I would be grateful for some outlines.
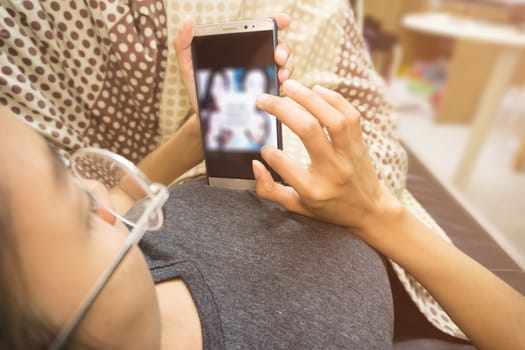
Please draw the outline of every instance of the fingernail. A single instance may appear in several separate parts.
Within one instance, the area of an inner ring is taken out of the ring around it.
[[[186,14],[183,19],[182,24],[179,29],[179,32],[183,31],[186,27],[188,22],[189,19],[190,21],[191,17],[189,14]]]
[[[255,179],[258,179],[260,176],[260,171],[258,161],[254,160],[252,160],[252,168],[254,175]]]
[[[290,71],[288,69],[284,68],[280,70],[281,74],[280,72],[282,80],[287,80],[290,76]]]
[[[290,79],[283,83],[283,88],[285,91],[286,92],[294,92],[302,88],[301,83],[300,85],[297,81]]]
[[[266,162],[267,158],[272,151],[272,146],[267,144],[268,145],[263,146],[261,150],[261,155],[262,157]]]
[[[317,91],[323,93],[329,92],[332,91],[327,88],[320,85],[315,85],[313,89],[315,91]]]
[[[266,100],[267,100],[268,96],[267,94],[262,94],[258,96],[257,95],[256,102],[257,106],[260,107],[263,105]]]
[[[285,50],[281,48],[280,47],[277,51],[276,55],[280,58],[280,60],[284,61],[286,60],[288,55],[286,50]]]

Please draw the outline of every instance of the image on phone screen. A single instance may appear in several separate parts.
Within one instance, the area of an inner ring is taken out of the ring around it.
[[[253,181],[252,160],[264,161],[260,153],[262,147],[268,144],[282,149],[281,125],[275,117],[257,108],[255,99],[262,93],[279,95],[279,87],[274,56],[274,49],[276,41],[276,31],[275,22],[271,19],[263,19],[198,26],[192,44],[192,55],[198,104],[198,109],[209,184],[219,183],[227,185],[234,182],[222,180],[234,179]],[[277,174],[269,169],[275,180],[280,180]]]
[[[201,127],[203,134],[206,151],[220,151],[259,152],[264,145],[269,144],[277,148],[277,133],[275,119],[267,113],[257,108],[255,101],[258,95],[265,93],[276,94],[277,90],[274,66],[248,68],[240,67],[217,69],[199,69],[196,73],[198,84],[204,88],[199,92]]]

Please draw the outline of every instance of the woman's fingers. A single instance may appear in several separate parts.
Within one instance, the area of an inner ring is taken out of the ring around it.
[[[278,77],[281,84],[291,77],[294,68],[292,55],[291,55],[289,47],[286,43],[280,42],[277,46],[275,50],[275,58],[274,56],[275,61],[279,67]]]
[[[321,86],[315,85],[313,91],[315,92],[334,108],[344,115],[349,127],[350,139],[354,148],[358,146],[361,147],[366,147],[366,146],[362,137],[361,122],[360,112],[355,108],[342,96],[338,93]]]
[[[294,80],[287,80],[283,85],[283,92],[289,97],[307,109],[321,124],[328,132],[332,143],[335,149],[341,152],[349,152],[351,148],[349,131],[348,109],[339,110],[325,100],[324,96],[311,90]],[[348,102],[344,101],[348,108],[352,108]]]
[[[286,209],[298,213],[305,215],[311,215],[305,208],[301,200],[296,191],[292,188],[275,182],[270,173],[261,162],[254,160],[252,166],[256,181],[256,192],[259,197],[278,203]]]
[[[352,147],[351,128],[356,128],[358,133],[360,133],[358,112],[338,94],[332,95],[319,88],[320,92],[315,92],[305,87],[296,81],[288,80],[283,83],[283,92],[298,104],[282,98],[265,95],[258,97],[258,107],[275,116],[300,137],[311,158],[318,165],[322,166],[334,160],[338,156],[342,155],[346,157],[352,155]],[[352,125],[352,120],[355,120],[356,127]],[[329,133],[329,139],[326,135],[325,130]],[[297,104],[306,109],[301,108]]]
[[[276,22],[278,30],[282,30],[288,28],[291,22],[290,16],[286,14],[282,13],[278,13],[273,16],[273,17]]]
[[[257,193],[262,197],[275,201],[289,210],[347,227],[359,227],[365,224],[367,213],[373,212],[387,192],[379,183],[373,166],[368,155],[367,148],[361,136],[360,115],[340,94],[320,87],[310,90],[294,80],[287,80],[283,85],[283,92],[291,99],[266,95],[260,96],[257,101],[259,108],[273,114],[301,138],[311,158],[311,163],[306,169],[288,157],[281,151],[266,145],[261,152],[264,159],[292,188],[275,183],[266,169],[260,164],[254,163],[254,171],[257,181]]]
[[[278,76],[279,81],[281,84],[285,81],[290,78],[293,72],[293,61],[291,58],[289,46],[280,41],[276,47],[275,52],[275,61],[279,67]],[[287,14],[279,13],[274,15],[274,19],[277,25],[278,30],[286,29],[290,25],[291,21],[290,17]]]
[[[184,19],[182,25],[177,34],[174,42],[176,49],[189,49],[193,38],[193,21],[191,16],[187,15]]]
[[[331,147],[330,143],[317,119],[313,117],[306,111],[298,106],[294,103],[281,97],[264,94],[257,97],[257,106],[261,109],[275,116],[301,138],[306,149],[312,159],[318,159],[320,162],[328,152],[326,148]]]
[[[294,187],[299,194],[306,188],[308,188],[309,175],[303,165],[287,156],[282,150],[279,150],[271,146],[266,146],[261,149],[261,154],[263,158],[273,170],[279,174],[285,182]]]
[[[279,67],[278,78],[281,84],[285,81],[290,78],[293,72],[293,62],[288,45],[283,42],[279,40],[275,50],[275,61]],[[289,27],[291,20],[287,14],[279,13],[274,15],[274,19],[276,23],[278,30],[283,30]]]

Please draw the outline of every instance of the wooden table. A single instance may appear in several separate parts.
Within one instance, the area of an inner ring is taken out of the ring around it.
[[[467,185],[485,140],[490,130],[491,122],[496,114],[499,103],[517,67],[525,48],[525,33],[507,25],[489,23],[473,19],[458,17],[446,13],[429,12],[406,15],[403,19],[403,25],[408,29],[419,32],[453,38],[457,40],[485,43],[488,49],[497,50],[497,57],[493,65],[488,72],[489,76],[485,87],[470,86],[471,89],[483,89],[473,117],[470,133],[454,175],[453,182],[459,189],[464,189]],[[475,63],[476,57],[470,57]]]

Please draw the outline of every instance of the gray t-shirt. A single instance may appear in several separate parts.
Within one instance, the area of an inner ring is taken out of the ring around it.
[[[199,181],[189,184],[175,186],[165,207],[166,221],[163,231],[146,234],[140,245],[146,256],[155,281],[159,282],[181,277],[188,286],[199,311],[205,349],[387,349],[392,348],[393,324],[393,308],[390,287],[383,259],[372,249],[345,229],[290,213],[272,203],[260,199],[252,192],[211,188]]]

